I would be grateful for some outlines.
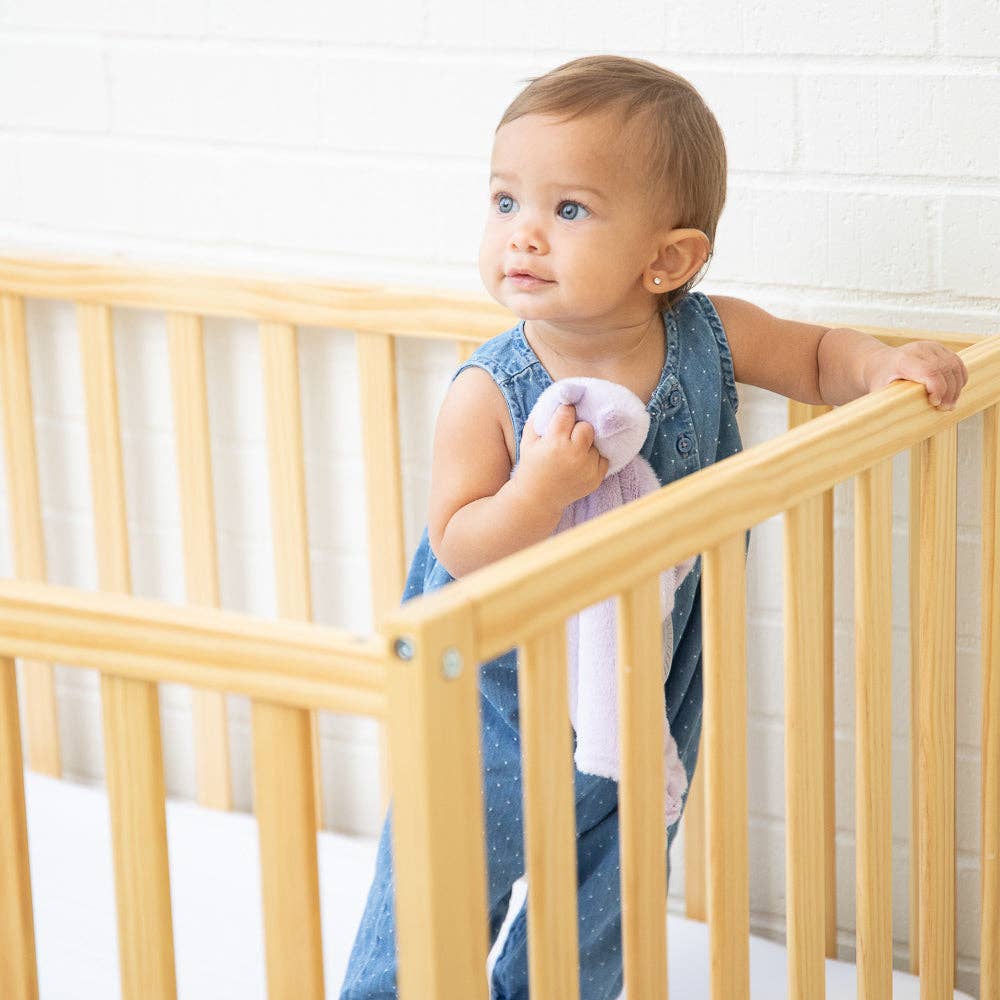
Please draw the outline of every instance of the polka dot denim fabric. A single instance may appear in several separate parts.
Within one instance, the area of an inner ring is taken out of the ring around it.
[[[666,346],[664,367],[649,403],[650,430],[642,451],[664,485],[737,452],[742,446],[735,415],[738,403],[732,360],[722,325],[711,301],[701,292],[692,292],[663,315]],[[623,985],[617,783],[575,770],[580,984],[582,1000],[615,1000]],[[490,943],[494,944],[507,911],[513,883],[524,874],[523,826],[516,653],[512,651],[481,665],[479,674],[481,734],[486,822]],[[702,709],[700,558],[677,592],[672,619],[672,661],[665,687],[665,710],[690,782],[698,755]],[[340,1000],[378,1000],[397,997],[391,842],[391,805],[381,833],[374,878],[348,965]],[[483,368],[493,377],[506,400],[518,444],[530,409],[551,380],[524,337],[524,321],[482,345],[456,373],[471,365]],[[491,1000],[524,1000],[529,997],[526,906],[514,919],[491,973]],[[454,582],[432,552],[425,528],[410,567],[403,601]],[[666,861],[669,879],[671,846],[678,826],[668,829]]]

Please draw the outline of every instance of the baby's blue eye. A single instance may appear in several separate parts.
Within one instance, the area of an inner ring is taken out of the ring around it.
[[[589,211],[580,203],[573,201],[565,201],[559,206],[558,213],[559,217],[568,221],[573,221],[580,217],[576,209],[590,215]],[[565,209],[571,209],[570,215],[566,213]]]
[[[509,214],[513,209],[513,207],[516,203],[512,197],[506,194],[501,194],[496,198],[498,211],[502,214]]]

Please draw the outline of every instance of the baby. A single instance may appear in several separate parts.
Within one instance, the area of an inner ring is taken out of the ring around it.
[[[496,130],[491,163],[489,206],[480,255],[480,274],[489,293],[520,319],[515,326],[481,346],[457,372],[443,403],[435,432],[429,520],[410,569],[404,599],[427,592],[553,534],[565,508],[598,488],[608,465],[595,448],[593,426],[575,419],[574,406],[562,406],[541,438],[526,418],[539,395],[552,381],[571,376],[597,377],[623,384],[647,404],[651,427],[642,452],[663,485],[739,451],[736,381],[759,386],[807,403],[841,404],[902,378],[925,384],[932,405],[951,410],[968,376],[959,356],[931,341],[890,348],[862,332],[781,319],[742,299],[692,291],[710,257],[726,195],[727,156],[720,127],[696,90],[684,78],[648,62],[608,55],[576,59],[530,82],[506,110]],[[617,785],[606,778],[574,772],[578,850],[580,982],[584,1000],[618,997],[622,984]],[[495,940],[507,911],[512,886],[524,873],[516,656],[513,651],[479,668],[491,941]],[[690,782],[697,758],[702,710],[700,560],[676,592],[664,707]],[[342,998],[357,1000],[397,996],[389,811],[382,833],[374,879],[348,968]],[[492,997],[528,997],[526,911],[515,916],[490,974]],[[674,836],[677,823],[668,828],[667,865]]]

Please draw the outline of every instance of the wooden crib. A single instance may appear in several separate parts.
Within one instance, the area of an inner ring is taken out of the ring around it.
[[[193,686],[200,802],[231,809],[224,691],[252,698],[255,812],[258,819],[269,997],[323,997],[317,861],[316,709],[384,719],[390,742],[384,797],[392,787],[401,995],[406,1000],[486,998],[487,920],[476,664],[519,646],[532,995],[548,1000],[578,996],[572,761],[565,677],[565,618],[610,595],[618,600],[623,770],[620,792],[625,983],[631,1000],[667,998],[665,832],[662,826],[661,689],[657,575],[689,555],[703,555],[705,714],[702,759],[684,816],[687,915],[708,921],[713,1000],[748,997],[749,875],[746,735],[744,530],[784,512],[788,993],[804,1000],[824,997],[824,955],[836,955],[833,790],[832,488],[855,476],[855,540],[858,997],[891,997],[892,946],[889,790],[891,458],[911,449],[911,582],[914,763],[911,964],[925,1000],[952,997],[954,956],[956,424],[983,410],[981,998],[1000,999],[1000,467],[1000,338],[862,327],[889,343],[932,338],[961,351],[971,376],[953,413],[934,411],[920,386],[902,382],[836,410],[790,404],[791,430],[587,525],[561,534],[399,609],[405,569],[394,345],[399,336],[452,340],[460,358],[513,319],[481,298],[36,260],[0,260],[0,373],[16,578],[0,585],[0,997],[22,1000],[38,997],[15,658],[20,657],[29,768],[60,775],[52,662],[99,669],[114,850],[122,996],[145,1000],[176,997],[157,683]],[[369,535],[377,634],[361,637],[312,623],[295,327],[304,324],[356,330],[367,472]],[[201,317],[219,315],[259,320],[264,369],[279,621],[219,609]],[[112,305],[167,313],[189,606],[131,597],[111,319]],[[23,306],[25,297],[77,302],[86,391],[100,592],[46,584]]]

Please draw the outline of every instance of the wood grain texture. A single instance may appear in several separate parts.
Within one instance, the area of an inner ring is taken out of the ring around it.
[[[892,993],[893,942],[892,931],[892,832],[891,735],[892,621],[892,460],[888,459],[858,474],[855,483],[855,730],[856,914],[858,1000],[888,1000]]]
[[[784,581],[785,643],[785,754],[787,935],[789,996],[798,1000],[822,1000],[825,995],[825,945],[823,739],[823,689],[816,678],[822,678],[823,664],[822,633],[815,629],[823,610],[822,580],[818,554],[822,547],[822,498],[815,495],[785,512]]]
[[[518,685],[519,722],[521,739],[525,853],[527,879],[529,984],[532,996],[579,997],[577,897],[577,850],[575,814],[573,748],[568,706],[565,626],[557,626],[528,639],[519,656]]]
[[[411,659],[392,658],[389,665],[389,720],[393,790],[392,837],[397,908],[397,947],[400,958],[399,993],[401,1000],[486,1000],[489,991],[485,971],[489,946],[478,666],[482,659],[475,646],[468,609],[458,602],[442,617],[429,620],[403,637],[387,628],[384,633],[391,649],[404,637],[413,653]],[[461,668],[457,677],[444,676],[444,653],[458,658]]]
[[[117,907],[121,986],[124,1000],[174,1000],[176,992],[165,812],[165,795],[157,684],[101,674],[101,691],[107,790],[110,804]],[[114,348],[110,309],[104,305],[78,305],[78,315],[87,416],[99,584],[103,590],[128,593],[131,589],[124,479],[121,453]]]
[[[920,882],[920,968],[921,1000],[950,1000],[954,987],[955,945],[955,705],[957,454],[957,428],[951,426],[922,442],[921,464],[920,564],[922,585],[919,594],[919,753],[920,775],[919,802]]]
[[[618,656],[617,660],[621,778],[619,789],[619,814],[624,978],[628,994],[656,1000],[667,999],[666,904],[667,895],[666,852],[663,735],[665,713],[662,640],[663,618],[660,612],[660,586],[658,576],[638,583],[617,597]]]
[[[7,1000],[38,1000],[38,988],[31,883],[29,862],[24,782],[15,663],[11,658],[0,658],[0,887],[0,949],[4,957],[0,964],[0,995]]]
[[[713,1000],[746,1000],[749,996],[749,886],[747,756],[745,542],[743,531],[704,551],[702,583],[703,618],[704,735],[706,775],[710,989]]]
[[[168,682],[234,693],[296,707],[322,707],[333,711],[376,716],[385,715],[385,643],[380,637],[359,637],[327,626],[283,620],[269,621],[235,611],[185,606],[130,595],[89,592],[39,581],[0,581],[0,654],[12,656],[29,655],[65,664],[91,668],[130,679]]]
[[[982,514],[982,719],[981,863],[980,998],[1000,998],[1000,405],[985,410],[983,423]]]
[[[510,327],[517,318],[486,295],[435,291],[279,277],[189,271],[160,267],[125,266],[89,261],[56,260],[40,258],[0,258],[0,291],[31,298],[56,299],[103,305],[126,306],[207,316],[231,316],[259,320],[452,341],[457,339],[482,342]]]
[[[822,513],[821,544],[817,546],[816,557],[820,568],[822,613],[815,626],[822,632],[823,688],[824,831],[825,909],[825,955],[830,958],[838,959],[837,934],[838,929],[837,908],[836,830],[835,686],[834,637],[834,492],[832,488],[821,493]],[[789,400],[788,406],[790,430],[833,410],[828,405],[811,405]]]
[[[268,996],[269,1000],[323,1000],[324,988],[313,767],[315,759],[312,745],[310,711],[256,702],[252,704],[254,763],[254,811],[258,820]]]
[[[202,324],[199,317],[174,313],[167,315],[167,328],[184,553],[186,595],[189,602],[212,607],[220,605],[214,495]],[[232,810],[231,774],[225,694],[196,688],[192,693],[197,793],[198,802],[207,807],[225,810]]]
[[[920,885],[920,844],[919,825],[920,821],[919,698],[919,611],[921,523],[921,511],[920,498],[922,486],[921,462],[922,444],[918,443],[909,449],[909,501],[908,528],[910,695],[909,737],[910,749],[910,831],[909,875],[909,971],[914,975],[919,975]]]
[[[279,617],[308,621],[312,619],[312,607],[306,490],[296,331],[289,323],[266,322],[259,324],[265,405],[273,550],[277,612]],[[311,713],[310,727],[314,761],[311,771],[314,780],[315,816],[322,829],[323,813],[320,739],[317,714]]]
[[[15,575],[22,579],[44,580],[47,575],[39,488],[28,348],[25,329],[23,300],[13,295],[0,295],[0,369],[8,500]],[[61,760],[54,672],[51,664],[29,660],[20,663],[25,699],[28,765],[37,772],[61,778]]]

